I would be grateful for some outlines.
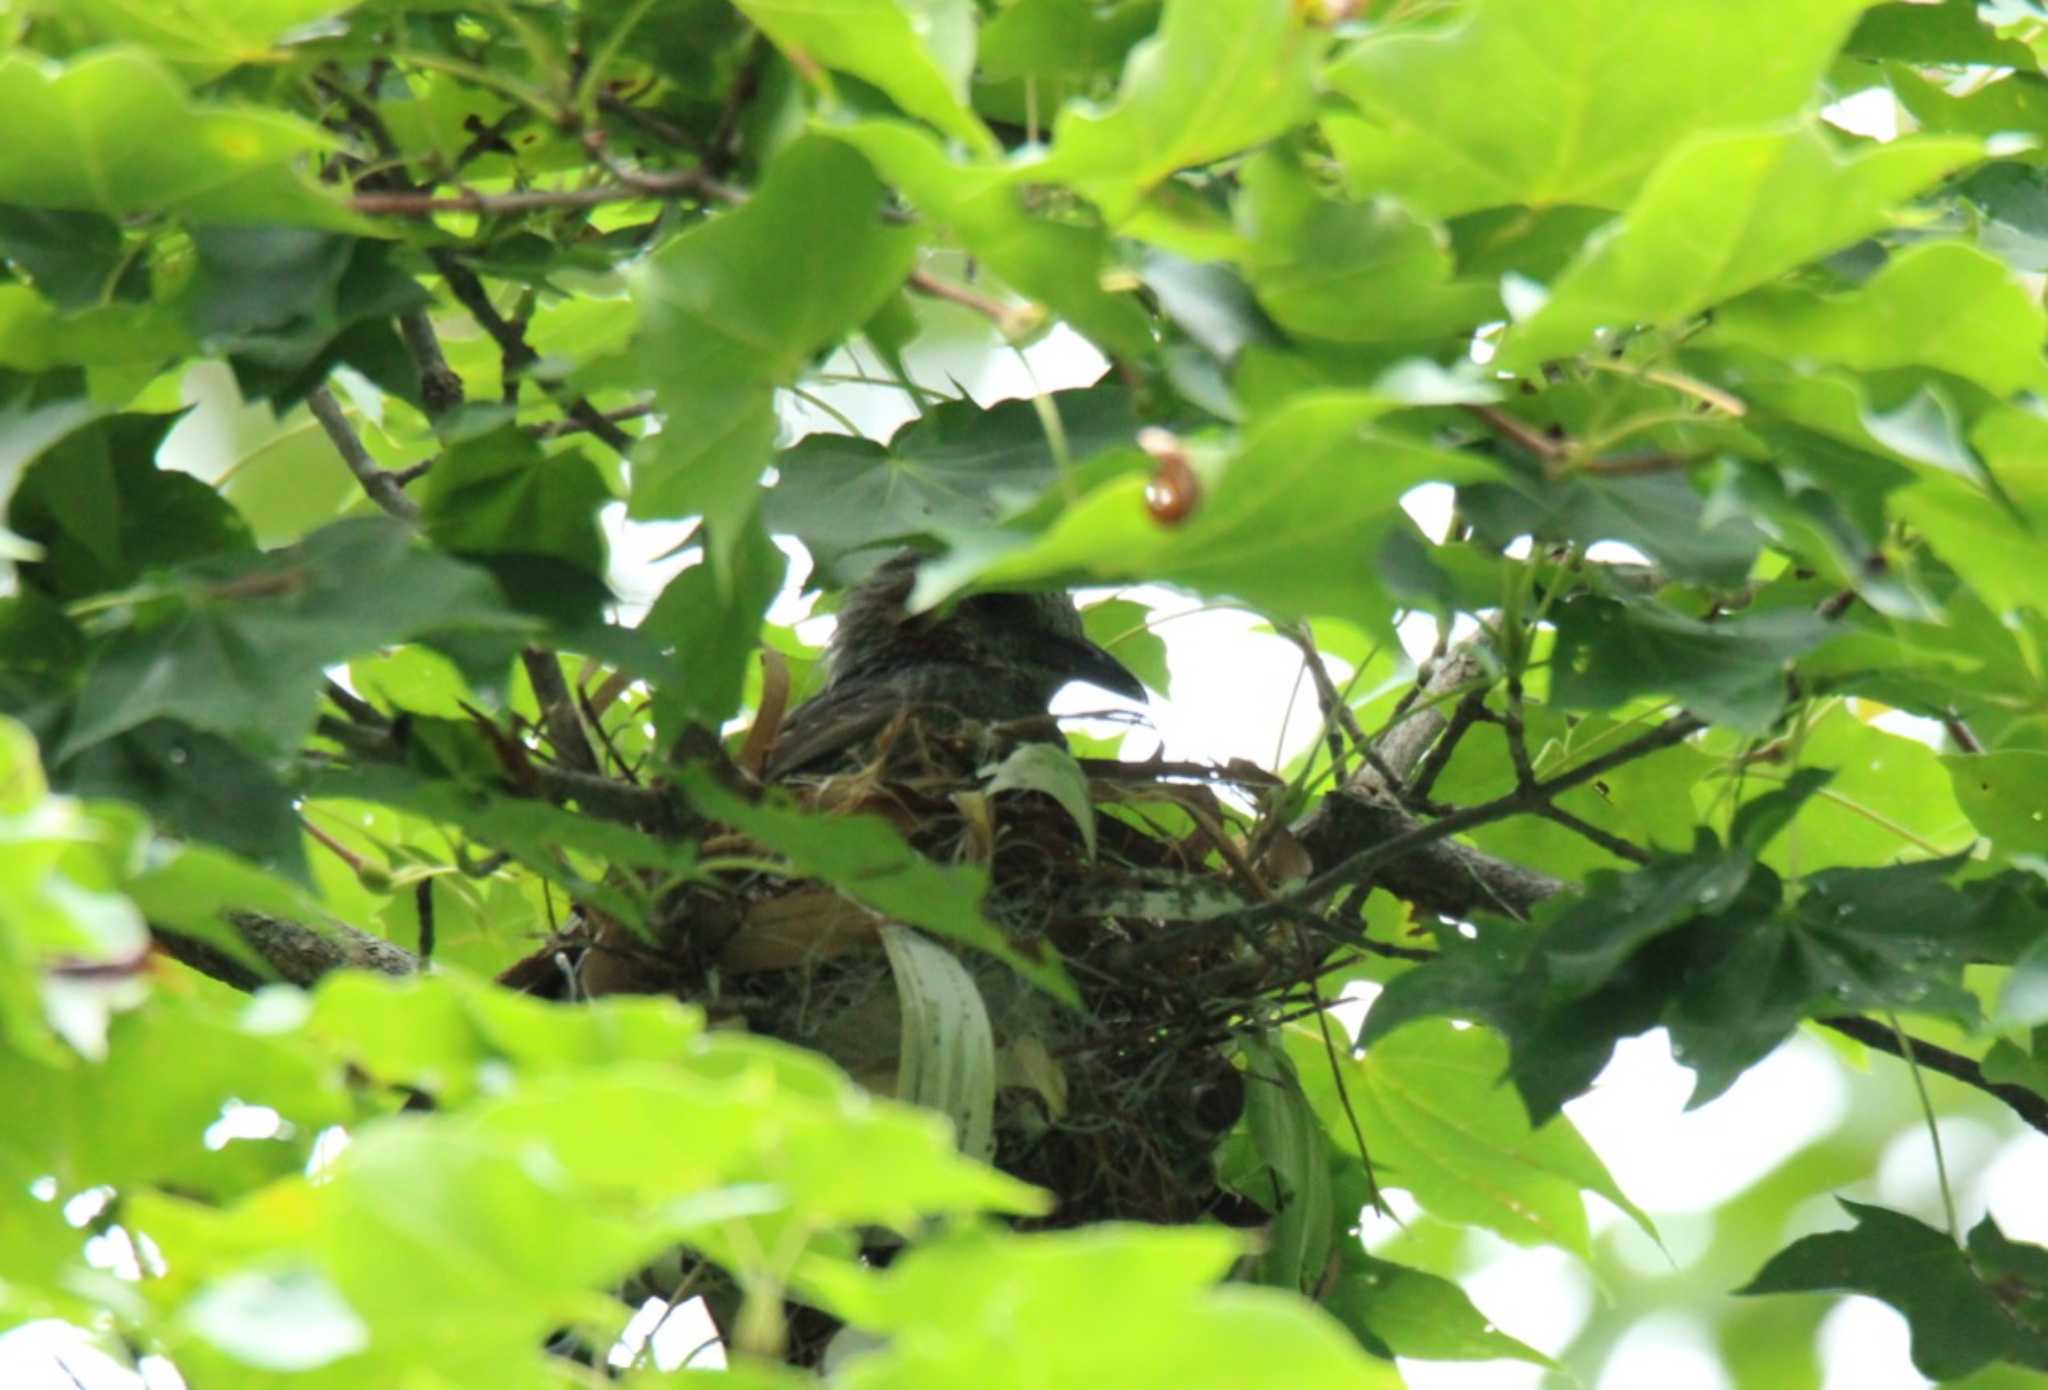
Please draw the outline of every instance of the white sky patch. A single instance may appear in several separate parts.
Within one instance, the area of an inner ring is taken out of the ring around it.
[[[1822,118],[1842,131],[1885,142],[1896,139],[1902,130],[1903,111],[1893,94],[1882,88],[1873,87],[1852,94],[1823,108]]]
[[[1910,1358],[1910,1333],[1905,1319],[1891,1307],[1875,1299],[1852,1295],[1828,1313],[1819,1327],[1817,1339],[1826,1373],[1821,1390],[1919,1390],[1933,1384],[1914,1370]]]
[[[1648,1211],[1695,1211],[1733,1198],[1803,1145],[1831,1131],[1845,1113],[1848,1095],[1837,1063],[1820,1042],[1797,1035],[1740,1078],[1725,1094],[1696,1111],[1683,1110],[1694,1084],[1693,1074],[1673,1060],[1667,1036],[1661,1030],[1623,1041],[1589,1093],[1568,1103],[1565,1110],[1606,1164],[1623,1192]]]
[[[1640,1390],[1652,1386],[1659,1390],[1734,1390],[1710,1337],[1697,1319],[1677,1314],[1658,1314],[1637,1322],[1624,1334],[1606,1361],[1594,1390]]]

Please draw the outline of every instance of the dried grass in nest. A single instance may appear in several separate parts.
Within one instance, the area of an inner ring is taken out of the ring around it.
[[[1272,981],[1275,965],[1225,931],[1189,930],[1190,919],[1259,891],[1272,862],[1252,863],[1226,809],[1208,788],[1122,766],[1113,780],[1091,779],[1098,845],[1091,860],[1072,814],[1043,792],[988,793],[982,780],[959,770],[986,764],[987,748],[958,746],[987,732],[920,733],[913,751],[891,748],[869,768],[795,783],[799,798],[820,810],[883,815],[933,860],[982,864],[991,878],[984,913],[1018,943],[1049,940],[1063,958],[1084,999],[1079,1011],[1058,1003],[979,951],[956,950],[986,1007],[998,1057],[994,1162],[1058,1195],[1052,1226],[1107,1219],[1189,1221],[1213,1210],[1220,1200],[1210,1156],[1243,1107],[1243,1081],[1224,1053],[1229,1037],[1255,1015],[1254,998]],[[713,887],[696,886],[666,914],[677,925],[663,953],[623,940],[599,949],[619,979],[602,988],[660,989],[703,1004],[714,1017],[821,1051],[880,1094],[895,1091],[902,1034],[897,981],[879,939],[883,919],[819,883],[752,873]],[[760,853],[737,836],[711,837],[706,853]]]

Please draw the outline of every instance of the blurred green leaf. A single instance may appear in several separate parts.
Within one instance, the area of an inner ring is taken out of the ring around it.
[[[1299,6],[1290,0],[1168,0],[1157,33],[1132,50],[1114,103],[1100,110],[1078,103],[1067,106],[1055,121],[1051,151],[1033,170],[1033,178],[1068,183],[1100,206],[1113,225],[1129,217],[1153,187],[1183,167],[1199,164],[1263,143],[1304,118],[1311,100],[1313,75],[1324,37],[1307,26]]]
[[[1693,314],[1883,227],[1895,205],[1981,154],[1979,145],[1962,139],[1910,139],[1871,147],[1844,160],[1819,131],[1803,126],[1788,132],[1734,135],[1702,140],[1682,147],[1660,164],[1612,230],[1587,240],[1579,257],[1561,274],[1538,311],[1510,331],[1501,347],[1501,365],[1522,368],[1584,348],[1596,327],[1675,326]]]
[[[973,65],[973,24],[970,14],[950,0],[756,0],[734,0],[738,8],[763,29],[800,69],[820,65],[849,72],[885,91],[906,113],[922,118],[982,155],[994,152],[995,140],[964,103],[966,78]],[[964,33],[964,52],[956,47]]]
[[[1357,43],[1332,66],[1330,80],[1367,118],[1334,117],[1327,127],[1352,188],[1392,193],[1440,217],[1500,204],[1624,206],[1655,165],[1689,134],[1785,121],[1803,109],[1865,0],[1817,0],[1790,9],[1771,0],[1641,6],[1626,0],[1584,0],[1568,6],[1530,5],[1513,0],[1481,0],[1451,27],[1389,24]],[[1445,101],[1443,93],[1464,90],[1482,73],[1485,100]]]
[[[773,389],[793,378],[815,352],[870,316],[902,282],[915,256],[916,239],[906,228],[886,226],[879,216],[884,191],[858,156],[837,142],[811,137],[784,150],[747,204],[673,239],[648,261],[635,286],[643,317],[638,352],[664,411],[690,426],[662,433],[635,476],[630,511],[637,518],[702,515],[709,526],[715,572],[727,583],[734,550],[756,507],[757,484],[768,466],[775,429]],[[822,224],[838,228],[831,238],[816,234]]]
[[[1861,1293],[1880,1298],[1902,1312],[1912,1329],[1912,1362],[1923,1374],[1941,1380],[1956,1379],[2013,1353],[2016,1335],[1998,1296],[1972,1264],[1979,1245],[2000,1250],[2030,1248],[2008,1246],[1988,1217],[1972,1235],[1970,1257],[1946,1235],[1900,1213],[1844,1199],[1840,1203],[1857,1224],[1849,1231],[1806,1236],[1775,1255],[1739,1294],[1758,1294],[1826,1290]]]
[[[8,109],[15,138],[0,155],[0,200],[32,207],[101,212],[114,217],[145,212],[176,212],[218,223],[284,222],[349,231],[357,221],[336,202],[302,182],[292,166],[301,155],[333,147],[333,138],[311,123],[283,112],[192,104],[173,77],[154,58],[134,49],[112,48],[89,54],[68,65],[50,65],[23,51],[0,58],[0,109]]]

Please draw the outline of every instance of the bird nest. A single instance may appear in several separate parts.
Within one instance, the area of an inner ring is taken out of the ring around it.
[[[1020,743],[1014,733],[967,723],[947,730],[913,725],[859,769],[788,782],[802,805],[832,814],[875,814],[892,822],[916,850],[938,863],[979,865],[989,877],[982,913],[1025,956],[1056,952],[1081,997],[1077,1008],[1054,998],[990,955],[949,942],[934,965],[932,943],[817,882],[750,870],[687,885],[665,908],[657,941],[598,928],[579,972],[591,993],[663,991],[702,1005],[718,1026],[740,1026],[824,1052],[870,1088],[952,1110],[967,1148],[1057,1196],[1051,1227],[1111,1219],[1169,1222],[1261,1216],[1218,1185],[1213,1154],[1243,1109],[1245,1085],[1230,1044],[1273,1013],[1275,995],[1312,980],[1319,955],[1306,943],[1248,939],[1231,929],[1229,913],[1291,878],[1290,842],[1225,803],[1214,784],[1233,783],[1252,804],[1281,790],[1269,774],[1249,770],[1080,763],[1093,846],[1075,797],[1004,785],[985,770],[1018,747],[1063,760],[1055,745]],[[738,832],[713,830],[703,844],[706,857],[766,858]],[[932,1074],[971,1078],[942,1099],[927,1093]],[[985,1077],[977,1115],[973,1079],[979,1046]],[[931,1010],[934,991],[957,1007]]]

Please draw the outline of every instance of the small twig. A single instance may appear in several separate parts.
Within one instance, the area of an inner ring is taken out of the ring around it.
[[[508,389],[516,389],[516,382],[540,359],[525,337],[522,325],[503,316],[492,302],[479,277],[450,252],[438,248],[428,255],[455,297],[499,347],[502,370]],[[562,401],[564,412],[622,456],[628,454],[635,440],[592,408],[587,399],[579,396]],[[553,397],[557,394],[545,383],[540,383]]]
[[[430,319],[425,310],[416,310],[400,316],[398,320],[402,339],[420,374],[423,405],[429,418],[435,419],[462,405],[465,397],[464,383],[447,362]]]
[[[364,447],[346,417],[339,403],[327,387],[321,386],[310,392],[307,398],[309,407],[334,446],[345,465],[372,501],[390,515],[407,523],[417,523],[420,517],[419,505],[405,494],[397,477],[377,464]]]
[[[2048,1098],[2017,1084],[1991,1082],[1975,1060],[1915,1037],[1908,1040],[1883,1023],[1857,1016],[1833,1016],[1815,1020],[1822,1026],[1878,1050],[1942,1074],[2000,1100],[2033,1128],[2048,1135]]]
[[[1574,832],[1617,857],[1634,863],[1646,865],[1654,862],[1654,855],[1631,842],[1588,822],[1552,802],[1538,808],[1537,814]]]
[[[384,729],[389,723],[377,708],[330,678],[325,681],[324,692],[329,700],[342,710],[352,721],[367,728]]]
[[[552,438],[590,431],[590,425],[581,419],[564,419],[533,424],[524,427],[527,433],[537,438]],[[659,407],[651,402],[600,412],[600,419],[614,424],[646,417],[657,413]]]
[[[1482,689],[1466,695],[1454,708],[1436,740],[1430,747],[1410,787],[1411,794],[1418,798],[1427,799],[1435,783],[1447,766],[1464,734],[1486,714],[1485,693]]]
[[[431,963],[436,945],[435,924],[435,914],[432,895],[432,878],[426,878],[418,882],[415,889],[415,903],[419,926],[417,951],[419,967],[422,971]]]
[[[1518,789],[1526,790],[1536,785],[1535,773],[1528,753],[1524,717],[1522,685],[1518,671],[1511,669],[1506,682],[1506,707],[1500,721],[1503,728]]]
[[[1359,881],[1381,865],[1451,835],[1516,814],[1538,810],[1558,794],[1617,767],[1680,742],[1707,726],[1704,721],[1688,713],[1678,715],[1617,749],[1550,778],[1486,802],[1467,806],[1351,854],[1286,898],[1247,911],[1242,919],[1251,924],[1296,912],[1323,899],[1348,883]]]
[[[1355,747],[1369,751],[1370,744],[1343,694],[1337,687],[1322,660],[1310,630],[1304,623],[1283,628],[1284,633],[1301,651],[1305,667],[1314,685],[1323,716],[1328,749],[1339,784],[1349,780],[1344,740],[1347,736]]]
[[[1516,417],[1491,405],[1468,403],[1462,408],[1487,425],[1489,429],[1513,442],[1548,466],[1554,466],[1567,455],[1568,446],[1520,420]]]
[[[1005,339],[1017,339],[1028,335],[1044,322],[1044,312],[1035,305],[1012,305],[969,288],[941,280],[922,270],[913,270],[906,283],[913,292],[959,305],[988,319]]]
[[[570,769],[596,775],[600,770],[581,721],[577,704],[564,677],[558,657],[550,651],[529,647],[521,651],[521,660],[539,705],[542,720],[557,761]]]
[[[1942,719],[1942,726],[1950,738],[1962,752],[1969,754],[1982,754],[1985,750],[1985,746],[1964,719],[1958,714],[1950,712]]]

